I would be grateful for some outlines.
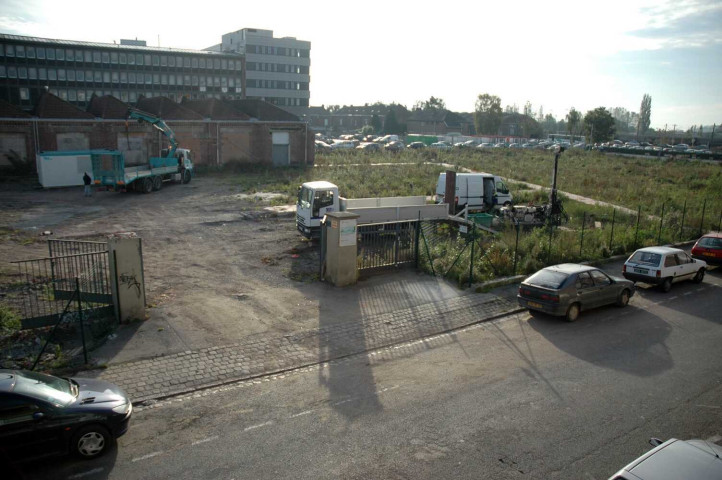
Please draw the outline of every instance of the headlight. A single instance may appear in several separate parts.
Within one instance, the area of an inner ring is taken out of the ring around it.
[[[130,402],[125,404],[117,406],[112,408],[113,412],[120,414],[125,414],[129,413],[132,409],[132,406]]]

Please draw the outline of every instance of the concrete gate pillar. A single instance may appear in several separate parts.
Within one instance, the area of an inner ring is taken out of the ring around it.
[[[355,284],[358,276],[357,269],[357,220],[360,215],[346,212],[332,212],[326,214],[322,227],[325,231],[325,267],[324,279],[328,279],[336,286],[345,286]]]
[[[142,254],[141,238],[115,238],[108,241],[110,267],[113,298],[118,320],[123,324],[135,319],[144,319],[146,302]]]

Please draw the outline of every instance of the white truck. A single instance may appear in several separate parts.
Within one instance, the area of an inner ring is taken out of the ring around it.
[[[456,173],[455,211],[459,212],[464,209],[485,211],[504,206],[512,205],[513,198],[506,185],[499,176],[487,173]],[[442,171],[439,175],[436,190],[436,202],[441,204],[444,200],[446,185],[446,173]]]
[[[433,219],[448,218],[448,206],[444,204],[426,204],[426,196],[392,197],[349,199],[340,196],[336,185],[326,181],[305,182],[299,188],[297,206],[296,224],[298,231],[308,238],[317,237],[320,233],[320,222],[327,213],[339,211],[347,211],[360,215],[357,223],[361,225],[375,223],[391,222],[400,220]]]

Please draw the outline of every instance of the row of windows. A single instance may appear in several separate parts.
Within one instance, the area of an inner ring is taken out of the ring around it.
[[[210,58],[194,56],[179,56],[96,50],[83,50],[17,45],[0,45],[0,57],[3,53],[6,57],[55,60],[59,61],[130,65],[203,69],[242,70],[242,61],[224,58]]]
[[[0,65],[0,78],[58,81],[135,84],[213,86],[232,87],[241,86],[241,78],[212,75],[205,76],[193,75],[146,73],[88,70],[31,68]]]
[[[240,99],[242,95],[229,95],[225,93],[189,93],[146,91],[90,90],[68,89],[49,89],[49,92],[57,96],[63,100],[71,102],[89,102],[94,93],[97,96],[111,95],[125,102],[135,103],[141,95],[147,98],[154,97],[166,97],[174,100],[185,96],[191,98],[213,98]],[[20,100],[30,100],[30,92],[28,88],[19,88]]]
[[[309,73],[309,67],[307,66],[280,64],[256,62],[247,62],[247,71],[262,71],[286,73],[307,74]]]
[[[257,45],[246,45],[246,53],[257,54],[273,55],[297,57],[310,58],[310,51],[307,49],[301,49],[281,47]]]
[[[264,88],[275,89],[298,90],[308,90],[309,86],[308,83],[304,82],[279,81],[275,80],[260,80],[248,79],[246,82],[248,88]]]
[[[263,100],[272,104],[279,106],[308,106],[308,99],[295,98],[277,97],[250,97],[249,95],[248,99],[258,99]]]

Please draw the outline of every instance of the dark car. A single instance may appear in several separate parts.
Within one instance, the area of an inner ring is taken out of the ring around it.
[[[408,145],[408,148],[413,149],[421,149],[425,148],[426,145],[422,142],[413,142]]]
[[[114,441],[127,431],[132,411],[132,404],[124,391],[115,385],[100,380],[84,378],[62,378],[30,371],[0,369],[0,450],[2,457],[14,460],[23,460],[71,452],[81,458],[88,459],[97,457],[107,451]]]
[[[705,235],[704,235],[696,242],[691,251],[691,254],[694,259],[702,260],[711,265],[722,265],[722,232],[711,232]]]
[[[557,316],[564,316],[568,322],[575,321],[581,311],[609,304],[615,304],[621,307],[626,306],[635,290],[633,282],[620,278],[610,276],[604,272],[592,266],[575,264],[561,264],[542,269],[526,279],[520,285],[517,297],[520,306],[534,311],[538,311]]]
[[[386,151],[397,152],[402,150],[406,148],[403,142],[399,141],[392,141],[385,145],[384,148]]]

